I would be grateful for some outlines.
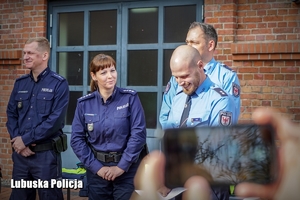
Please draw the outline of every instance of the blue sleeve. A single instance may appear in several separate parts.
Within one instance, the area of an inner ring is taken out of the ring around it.
[[[167,124],[169,113],[171,109],[173,97],[176,95],[176,92],[178,85],[174,76],[172,76],[166,87],[166,89],[164,93],[161,108],[159,118],[160,123],[162,127],[162,129],[166,129],[167,128]]]
[[[209,126],[228,126],[236,123],[237,122],[237,118],[234,113],[235,109],[234,101],[229,97],[227,96],[228,97],[224,97],[212,102],[213,103],[211,113]]]
[[[10,96],[10,97],[7,108],[7,121],[6,125],[11,139],[16,138],[14,137],[20,136],[18,122],[18,114],[16,102],[14,99],[16,94],[16,91],[18,87],[18,83],[16,82],[15,81],[14,87]]]
[[[144,111],[138,95],[134,95],[131,99],[130,105],[130,113],[131,111],[130,120],[130,136],[128,140],[126,149],[124,151],[121,159],[118,164],[118,167],[124,170],[124,171],[128,171],[129,168],[133,162],[136,162],[139,157],[141,151],[142,151],[144,144],[146,144],[146,125]]]
[[[85,166],[87,168],[93,173],[96,174],[103,166],[100,161],[97,160],[88,144],[87,143],[85,125],[84,112],[81,103],[77,102],[77,106],[75,112],[74,118],[72,124],[72,132],[71,136],[70,145],[72,148],[74,152],[79,159]]]
[[[238,120],[240,113],[240,94],[241,90],[240,87],[240,83],[237,75],[235,72],[231,72],[230,70],[230,73],[226,75],[226,80],[224,80],[223,84],[223,88],[227,93],[231,95],[235,103],[235,115],[237,118]]]
[[[36,141],[51,137],[52,134],[55,133],[61,129],[64,123],[68,105],[69,99],[69,88],[67,80],[64,79],[63,81],[59,81],[54,95],[52,107],[51,112],[47,119],[37,126],[34,129],[27,133],[22,136],[22,139],[26,147],[27,146],[35,142]]]

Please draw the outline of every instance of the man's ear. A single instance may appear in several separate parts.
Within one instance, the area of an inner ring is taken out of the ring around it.
[[[214,51],[215,47],[215,42],[212,40],[210,40],[208,44],[209,48],[209,51]]]
[[[203,61],[201,60],[200,59],[197,63],[198,66],[201,70],[203,67]]]
[[[42,56],[43,61],[44,60],[48,60],[49,56],[49,53],[48,52],[44,52]]]

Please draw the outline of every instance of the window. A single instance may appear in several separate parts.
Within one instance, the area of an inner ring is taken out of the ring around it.
[[[51,55],[50,65],[52,69],[67,78],[70,86],[70,99],[66,121],[66,132],[70,132],[70,129],[76,106],[77,98],[81,97],[89,92],[90,77],[89,72],[89,63],[94,56],[99,53],[105,53],[110,55],[116,60],[117,64],[118,80],[117,84],[119,87],[135,89],[138,93],[145,111],[147,126],[147,133],[150,138],[154,131],[159,125],[158,117],[160,109],[162,97],[165,87],[171,75],[169,64],[170,57],[174,49],[179,45],[184,43],[189,24],[194,21],[201,21],[203,1],[195,0],[185,0],[187,1],[175,0],[171,1],[165,0],[147,1],[105,3],[91,2],[84,4],[67,1],[65,2],[50,2],[49,8],[50,12],[49,35],[51,39]]]

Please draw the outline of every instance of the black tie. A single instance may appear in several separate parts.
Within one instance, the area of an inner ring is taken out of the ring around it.
[[[189,114],[189,113],[191,106],[191,97],[189,94],[186,99],[185,105],[183,111],[180,122],[180,127],[185,127],[188,125],[186,124]]]

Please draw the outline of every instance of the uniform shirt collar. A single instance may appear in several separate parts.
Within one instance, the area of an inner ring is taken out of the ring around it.
[[[106,105],[107,104],[111,103],[114,99],[116,95],[118,89],[119,88],[115,86],[112,94],[106,101]],[[100,93],[100,91],[98,92],[102,102],[103,105],[104,103],[104,101]]]
[[[50,68],[48,66],[46,69],[39,74],[37,78],[37,82],[43,78],[50,72]],[[30,76],[34,81],[34,78],[31,70],[30,72]]]
[[[213,85],[214,85],[214,84],[208,76],[206,76],[206,78],[202,84],[198,87],[194,93],[198,96],[199,96],[203,93],[204,94],[203,92],[208,91],[209,88]]]
[[[206,74],[211,74],[215,67],[216,67],[217,61],[213,58],[204,66],[204,70]]]

